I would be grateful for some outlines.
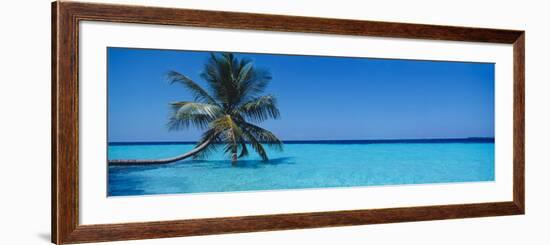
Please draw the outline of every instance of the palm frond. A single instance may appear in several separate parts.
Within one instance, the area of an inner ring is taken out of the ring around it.
[[[197,153],[198,154],[193,155],[193,159],[198,160],[198,159],[203,160],[208,158],[211,154],[212,153],[217,151],[221,145],[221,142],[219,137],[219,133],[212,129],[208,129],[210,130],[205,131],[201,137],[201,139],[197,142],[197,146],[201,145],[207,141],[210,141],[211,143],[207,145],[204,149]]]
[[[281,140],[276,137],[273,133],[265,129],[250,123],[244,122],[242,122],[243,131],[248,132],[260,143],[266,144],[271,147],[277,150],[283,150],[283,144]]]
[[[232,54],[225,53],[219,54],[215,53],[211,53],[209,59],[205,65],[204,71],[201,73],[201,77],[208,83],[213,94],[218,100],[227,105],[234,104],[239,98],[236,88],[234,70],[235,65],[233,63],[237,61]]]
[[[251,60],[245,59],[241,59],[239,66],[238,65],[239,68],[237,72],[237,77],[236,75],[237,81],[239,81],[241,83],[249,79],[251,74],[251,71],[253,71],[253,62],[252,64]]]
[[[207,91],[202,88],[202,87],[186,76],[179,73],[175,71],[171,71],[167,73],[168,80],[169,80],[171,84],[178,83],[182,84],[183,85],[193,94],[195,102],[196,101],[212,104],[216,104],[216,101],[209,95]]]
[[[238,110],[243,116],[249,119],[257,122],[261,122],[266,120],[270,118],[279,119],[280,113],[277,107],[277,102],[275,97],[271,95],[264,96],[258,97],[247,102],[240,106]]]
[[[243,135],[248,142],[257,153],[259,154],[263,161],[268,161],[269,159],[266,152],[261,143],[249,130],[245,129],[244,131],[243,129]]]
[[[246,142],[243,140],[241,144],[241,152],[239,156],[239,158],[244,157],[249,155],[248,148],[247,150]]]
[[[192,125],[200,129],[204,129],[207,128],[209,123],[217,118],[221,114],[222,110],[219,106],[210,104],[199,103],[195,102],[188,102],[184,101],[182,102],[177,102],[171,103],[172,110],[172,114],[169,119],[168,126],[169,130],[174,130],[187,129]]]
[[[272,77],[270,72],[266,70],[252,67],[245,77],[240,81],[241,85],[240,92],[242,97],[247,98],[251,98],[256,97],[264,92],[267,87],[271,81]]]

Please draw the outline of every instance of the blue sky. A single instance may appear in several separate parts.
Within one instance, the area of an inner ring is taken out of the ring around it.
[[[261,126],[273,132],[284,140],[404,139],[438,138],[494,137],[494,64],[480,63],[355,58],[236,53],[237,57],[251,58],[257,67],[268,69],[274,77],[266,92],[277,96],[281,119],[263,122]],[[164,76],[168,71],[175,70],[186,75],[200,84],[205,85],[199,76],[209,52],[115,48],[108,48],[108,142],[131,141],[195,141],[202,133],[194,129],[182,131],[168,131],[166,125],[170,111],[169,102],[192,100],[191,95],[179,84],[170,85]]]

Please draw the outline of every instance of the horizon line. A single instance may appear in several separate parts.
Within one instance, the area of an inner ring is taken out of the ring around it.
[[[379,139],[321,139],[299,140],[281,140],[281,142],[295,143],[299,143],[306,142],[304,143],[315,142],[393,142],[400,141],[398,142],[425,141],[457,141],[480,142],[494,142],[495,137],[462,137],[458,138],[401,138]],[[195,143],[198,141],[108,141],[107,144],[186,144]]]

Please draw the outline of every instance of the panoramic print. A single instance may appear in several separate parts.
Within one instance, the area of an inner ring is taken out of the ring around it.
[[[494,146],[494,63],[486,63],[273,54],[146,49],[108,47],[107,52],[108,168],[108,196],[122,196],[327,188],[495,181]]]

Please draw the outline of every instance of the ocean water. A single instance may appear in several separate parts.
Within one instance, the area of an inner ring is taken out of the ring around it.
[[[268,150],[270,161],[264,162],[252,151],[250,156],[239,161],[237,166],[232,166],[229,158],[221,153],[215,153],[206,160],[183,160],[172,164],[149,166],[108,166],[108,196],[220,192],[296,189],[417,184],[490,181],[494,181],[494,142],[458,140],[412,141],[363,141],[297,142],[285,143],[283,151]],[[192,149],[195,144],[183,143],[159,143],[119,144],[109,144],[108,159],[155,159],[175,156]]]

